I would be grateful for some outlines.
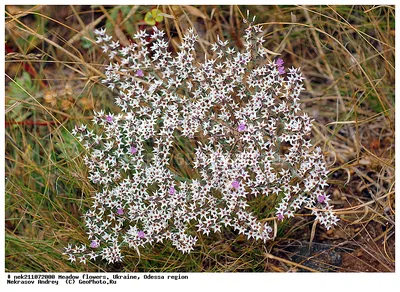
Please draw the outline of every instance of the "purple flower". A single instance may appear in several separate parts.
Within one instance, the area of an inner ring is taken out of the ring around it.
[[[96,240],[93,240],[90,245],[90,247],[95,248],[96,248],[100,245],[99,244]]]
[[[113,120],[112,116],[108,115],[106,118],[106,119],[108,122],[112,122]]]
[[[280,75],[284,74],[286,73],[284,67],[283,68],[284,61],[280,58],[278,58],[275,63],[277,63],[275,64],[279,67],[277,68]]]
[[[171,186],[169,190],[169,194],[173,195],[176,191],[174,187],[175,186]]]
[[[140,230],[137,235],[138,235],[139,238],[144,238],[145,234],[142,230]]]
[[[138,150],[136,147],[132,146],[131,145],[130,152],[131,154],[135,154]]]
[[[231,185],[232,185],[233,188],[238,189],[240,185],[240,183],[236,180],[234,180]]]
[[[277,213],[277,216],[278,220],[282,221],[284,217],[282,213]]]
[[[246,129],[246,125],[243,123],[241,123],[238,127],[238,131],[241,132],[245,131]]]
[[[278,67],[281,67],[284,63],[283,59],[279,58],[278,58],[276,62],[276,65],[278,65]]]
[[[136,75],[139,77],[143,77],[144,75],[143,71],[140,69],[136,72]]]
[[[324,195],[318,195],[317,199],[319,203],[321,203],[325,202],[326,198]]]
[[[124,212],[123,208],[118,208],[117,211],[118,216],[119,215],[123,215],[124,213]]]

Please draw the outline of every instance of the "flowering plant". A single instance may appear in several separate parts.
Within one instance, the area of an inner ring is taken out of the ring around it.
[[[168,43],[164,38],[164,32],[154,27],[151,35],[142,30],[134,36],[134,41],[128,46],[122,47],[102,30],[95,30],[98,40],[110,61],[106,69],[104,83],[118,94],[114,101],[121,109],[120,114],[96,112],[93,122],[104,130],[99,135],[83,125],[72,130],[90,154],[83,158],[90,172],[89,179],[101,189],[95,194],[91,208],[84,216],[91,248],[68,245],[65,251],[71,261],[85,262],[100,257],[111,263],[122,261],[121,246],[137,248],[169,239],[178,250],[187,253],[194,249],[197,240],[196,231],[207,235],[211,232],[220,232],[222,228],[229,227],[250,239],[267,241],[273,237],[273,229],[264,221],[257,218],[249,209],[248,197],[276,195],[278,202],[275,212],[278,221],[291,216],[305,206],[310,209],[315,218],[329,230],[338,220],[329,204],[329,196],[325,192],[327,173],[321,149],[312,145],[309,139],[313,120],[300,109],[299,96],[303,88],[301,70],[294,68],[285,68],[283,60],[266,61],[267,51],[263,46],[262,27],[250,23],[245,32],[245,48],[243,52],[229,46],[228,41],[217,40],[211,47],[210,53],[201,62],[196,50],[198,36],[189,28],[183,39],[178,52],[174,56],[168,49]],[[190,176],[177,173],[172,166],[174,148],[180,137],[184,137],[194,157],[188,164],[192,171]]]

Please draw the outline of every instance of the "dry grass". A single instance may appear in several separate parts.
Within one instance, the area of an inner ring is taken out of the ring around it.
[[[93,42],[92,28],[105,25],[122,44],[128,42],[130,34],[147,25],[143,22],[145,13],[154,7],[144,6],[93,7],[77,6],[60,7],[46,6],[6,6],[6,13],[6,161],[6,271],[26,271],[263,271],[277,272],[294,271],[371,271],[394,272],[394,232],[395,228],[394,159],[394,84],[395,80],[394,59],[394,7],[390,6],[171,6],[159,6],[165,16],[159,27],[164,29],[171,41],[172,49],[176,49],[186,28],[194,26],[199,35],[202,51],[219,36],[222,40],[228,39],[238,47],[242,47],[241,32],[244,26],[241,20],[247,9],[264,25],[266,48],[281,55],[287,65],[301,67],[306,79],[306,92],[302,97],[304,109],[314,118],[314,143],[323,147],[330,170],[330,194],[342,220],[335,230],[327,232],[314,225],[306,214],[295,217],[291,222],[279,224],[277,238],[266,244],[248,241],[229,230],[209,237],[201,236],[195,252],[184,256],[167,244],[155,246],[141,251],[140,259],[135,251],[126,251],[127,256],[122,264],[108,266],[101,262],[85,266],[70,264],[59,252],[68,241],[87,241],[80,217],[95,189],[86,179],[87,173],[82,161],[82,149],[69,132],[75,124],[90,121],[93,109],[116,110],[110,93],[98,83],[102,75],[103,56]],[[264,200],[257,205],[268,206],[272,203]]]

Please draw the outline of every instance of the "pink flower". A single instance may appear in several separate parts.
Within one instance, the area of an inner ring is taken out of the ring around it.
[[[124,213],[124,212],[123,208],[118,208],[117,211],[118,216],[119,215],[123,215]]]
[[[100,245],[99,244],[96,240],[93,240],[90,245],[90,247],[95,248],[96,248]]]
[[[277,64],[280,68],[284,63],[283,59],[279,58],[278,58],[276,62],[276,66]]]
[[[327,198],[323,195],[318,195],[317,199],[319,203],[323,203],[326,199]]]
[[[278,67],[278,71],[280,75],[285,74],[286,73],[284,67]]]
[[[145,237],[145,233],[141,230],[140,230],[137,235],[138,235],[139,238],[144,238]]]
[[[278,220],[282,221],[284,217],[282,213],[277,213],[277,216]]]
[[[279,57],[276,61],[276,65],[278,66],[278,71],[280,75],[281,75],[286,73],[284,67],[283,68],[284,61],[280,58]]]
[[[238,131],[241,132],[245,131],[246,129],[246,125],[243,123],[241,123],[238,127]]]
[[[140,69],[136,72],[136,75],[139,77],[143,77],[144,75],[143,71]]]
[[[108,122],[112,122],[113,119],[112,116],[108,115],[106,118],[106,119]]]
[[[131,154],[135,154],[138,150],[136,147],[132,146],[131,145],[130,152]]]
[[[174,187],[175,186],[171,186],[169,190],[169,194],[173,195],[176,191]]]
[[[238,189],[240,185],[240,183],[236,180],[234,181],[233,181],[231,185],[232,185],[233,188]]]

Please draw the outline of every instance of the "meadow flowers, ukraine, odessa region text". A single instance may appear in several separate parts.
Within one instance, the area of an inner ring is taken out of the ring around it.
[[[91,208],[84,215],[88,236],[89,248],[85,245],[67,246],[65,252],[71,261],[84,262],[100,257],[110,263],[122,261],[121,247],[136,248],[168,240],[181,252],[188,253],[196,247],[196,232],[208,235],[228,227],[250,239],[266,241],[273,237],[273,229],[254,215],[247,200],[255,196],[276,196],[277,202],[272,214],[279,220],[294,216],[295,211],[307,207],[319,222],[329,229],[338,221],[329,204],[329,195],[325,193],[327,173],[321,149],[313,147],[309,139],[312,121],[300,108],[299,96],[303,88],[301,70],[294,68],[286,68],[282,59],[267,62],[261,27],[250,23],[244,32],[245,49],[241,52],[229,46],[228,41],[219,40],[210,47],[210,55],[202,56],[196,51],[197,37],[192,28],[187,31],[177,53],[171,53],[163,32],[154,27],[152,32],[139,31],[129,46],[122,47],[101,29],[96,31],[97,41],[109,59],[103,82],[116,93],[115,103],[121,108],[120,114],[97,112],[92,122],[103,129],[99,134],[83,125],[72,130],[88,151],[84,159],[90,173],[89,179],[98,186],[98,192],[93,196]],[[195,175],[188,178],[174,171],[170,164],[174,147],[178,138],[184,138],[194,157],[189,164]]]

